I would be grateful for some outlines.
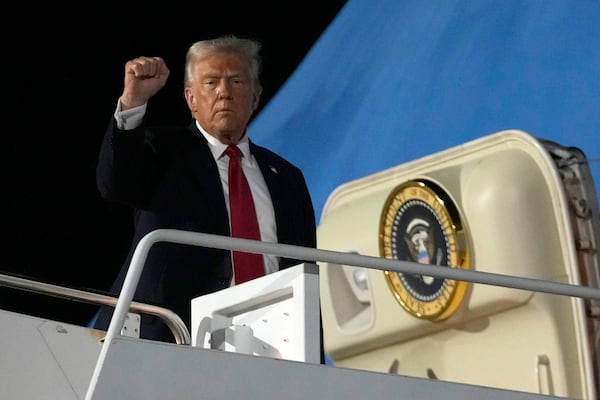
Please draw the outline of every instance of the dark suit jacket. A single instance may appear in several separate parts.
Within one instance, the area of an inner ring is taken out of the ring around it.
[[[101,146],[97,168],[97,185],[100,193],[105,199],[129,205],[134,210],[134,235],[131,249],[111,290],[113,294],[119,294],[136,245],[142,237],[153,230],[162,228],[186,230],[222,235],[230,235],[225,199],[216,163],[206,141],[193,122],[186,128],[147,128],[144,124],[135,130],[120,131],[113,119],[110,123]],[[192,298],[227,288],[232,276],[232,266],[229,251],[169,243],[157,243],[150,250],[133,300],[166,307],[179,315],[190,329],[190,303]],[[272,199],[279,243],[316,247],[316,233],[314,209],[303,175],[299,169],[273,152],[250,142],[250,148],[260,167]],[[143,315],[140,337],[157,340],[173,341],[173,336],[157,318]],[[95,323],[96,328],[107,329],[113,309],[103,306]],[[280,259],[280,269],[299,264],[301,260]]]

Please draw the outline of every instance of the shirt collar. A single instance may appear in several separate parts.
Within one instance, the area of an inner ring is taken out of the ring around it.
[[[215,160],[219,159],[223,154],[228,145],[219,142],[215,137],[211,135],[202,128],[198,121],[196,121],[196,126],[200,131],[207,141],[212,154]],[[248,136],[246,132],[237,146],[242,152],[244,158],[249,159],[250,153]]]

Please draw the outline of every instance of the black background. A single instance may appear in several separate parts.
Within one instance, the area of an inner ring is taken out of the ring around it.
[[[0,272],[73,288],[102,292],[108,289],[128,249],[131,230],[131,215],[129,210],[101,199],[95,187],[95,169],[100,142],[122,88],[123,68],[127,60],[141,55],[162,56],[170,67],[171,75],[167,85],[151,102],[152,109],[163,112],[151,114],[155,123],[188,124],[189,115],[183,96],[182,83],[185,52],[190,44],[197,40],[228,33],[259,39],[263,44],[263,93],[258,113],[282,85],[344,5],[345,1],[213,1],[168,1],[74,2],[69,3],[24,1],[3,10],[2,41],[3,152],[1,169],[2,199],[2,246]],[[95,306],[0,286],[0,308],[72,323],[85,324],[96,310]]]

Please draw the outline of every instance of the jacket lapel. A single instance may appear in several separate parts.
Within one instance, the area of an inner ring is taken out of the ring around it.
[[[284,183],[278,166],[272,162],[272,160],[268,153],[267,153],[250,141],[250,148],[259,166],[270,194],[275,213],[275,221],[278,234],[281,237],[284,233],[279,230],[287,225],[281,223],[282,219],[285,214],[284,210],[289,203],[286,198],[285,181]]]
[[[224,195],[217,165],[213,157],[208,144],[206,140],[198,130],[193,122],[188,128],[194,135],[193,147],[185,152],[185,163],[189,164],[189,171],[193,171],[193,178],[196,182],[194,186],[198,188],[198,195],[201,199],[200,203],[205,207],[210,208],[215,215],[220,215],[221,225],[218,229],[225,234],[229,234],[229,226],[227,212]],[[203,214],[207,211],[203,209]]]

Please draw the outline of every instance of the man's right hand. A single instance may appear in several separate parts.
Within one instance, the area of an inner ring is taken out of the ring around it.
[[[139,106],[143,105],[165,85],[170,72],[162,57],[139,57],[127,62],[125,66],[124,89],[120,99],[122,111]]]

